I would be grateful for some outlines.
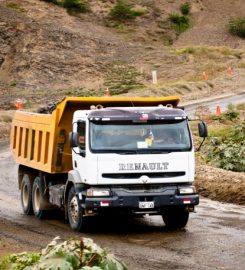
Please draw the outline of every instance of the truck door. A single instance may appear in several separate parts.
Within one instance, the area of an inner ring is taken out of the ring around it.
[[[74,166],[77,171],[78,169],[78,171],[82,179],[83,177],[81,176],[83,176],[86,170],[86,147],[86,122],[84,121],[78,121],[77,124],[77,132],[78,136],[77,139],[78,143],[78,147],[76,149],[79,151],[76,151],[76,155],[74,155]]]

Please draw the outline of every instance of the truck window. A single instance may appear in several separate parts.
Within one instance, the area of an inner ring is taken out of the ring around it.
[[[156,120],[145,123],[137,123],[126,121],[111,121],[105,122],[99,121],[90,122],[90,147],[92,151],[99,152],[109,152],[134,151],[148,153],[152,153],[152,150],[161,151],[190,151],[192,146],[191,143],[191,139],[187,121],[154,121]]]
[[[81,150],[85,150],[86,140],[86,126],[85,122],[77,122],[77,126],[78,140],[78,145]]]

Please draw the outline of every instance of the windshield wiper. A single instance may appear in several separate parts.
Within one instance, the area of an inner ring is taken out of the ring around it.
[[[116,153],[119,154],[123,155],[132,154],[136,154],[139,152],[136,150],[115,150]]]
[[[150,153],[153,154],[167,154],[173,152],[169,150],[151,150]]]

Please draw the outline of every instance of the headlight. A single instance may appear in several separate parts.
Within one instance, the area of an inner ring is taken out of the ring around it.
[[[179,194],[185,195],[186,194],[195,194],[196,192],[196,188],[193,186],[190,186],[186,187],[178,187],[178,190]]]
[[[110,190],[94,189],[88,189],[86,192],[87,197],[109,197],[110,195]]]

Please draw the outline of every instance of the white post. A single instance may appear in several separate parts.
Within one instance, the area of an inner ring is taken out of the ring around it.
[[[153,84],[157,84],[157,71],[152,71],[152,78]]]

